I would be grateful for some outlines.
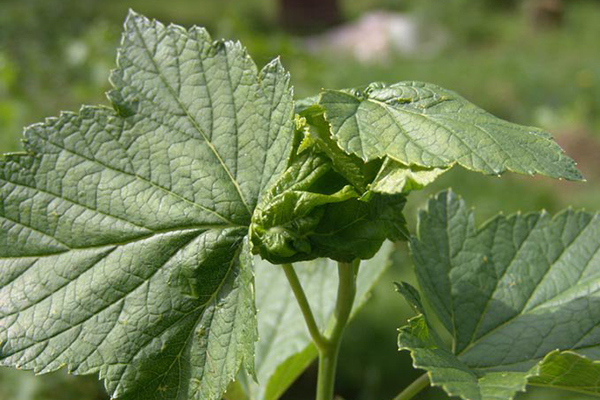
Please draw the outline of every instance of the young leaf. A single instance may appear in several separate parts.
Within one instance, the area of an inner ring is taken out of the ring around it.
[[[588,359],[600,359],[600,300],[596,295],[600,289],[600,215],[568,210],[553,217],[545,212],[494,218],[479,229],[475,227],[473,213],[458,196],[451,192],[445,192],[430,200],[427,211],[420,212],[417,238],[411,242],[417,277],[427,300],[453,338],[453,349],[448,349],[438,341],[423,316],[416,317],[400,334],[400,346],[413,352],[415,366],[429,370],[433,383],[444,387],[448,393],[472,399],[511,398],[529,382],[599,394],[597,378],[591,381],[578,374],[597,377],[598,365]]]
[[[83,107],[79,114],[66,113],[25,130],[27,154],[7,155],[0,162],[0,363],[45,373],[66,366],[76,374],[99,373],[114,398],[141,399],[219,399],[242,363],[252,373],[256,333],[250,251],[247,236],[251,216],[263,190],[286,167],[293,135],[293,105],[289,78],[277,60],[259,71],[240,43],[212,41],[205,29],[165,26],[133,13],[128,16],[117,66],[111,77],[114,89],[109,96],[115,108]]]
[[[377,193],[388,194],[408,193],[411,191],[421,189],[434,181],[441,175],[446,172],[449,168],[442,168],[432,167],[428,168],[415,166],[409,167],[402,164],[387,157],[377,175],[370,186],[370,190]]]
[[[276,400],[314,360],[317,354],[293,294],[281,268],[264,261],[256,260],[256,303],[258,310],[258,318],[259,340],[256,347],[256,372],[258,384],[252,382],[246,389],[249,398],[256,400]],[[294,265],[312,307],[313,313],[320,326],[325,327],[332,316],[337,288],[337,271],[332,261],[320,259]],[[362,262],[357,279],[357,293],[353,310],[353,316],[364,305],[370,292],[381,276],[389,266],[389,255],[393,247],[391,243],[386,242],[374,258]]]
[[[330,123],[325,119],[325,109],[318,104],[319,96],[296,101],[296,111],[302,122],[305,138],[301,146],[303,148],[304,143],[315,145],[331,159],[334,169],[347,180],[351,183],[362,193],[366,191],[366,197],[370,195],[368,191],[383,194],[407,194],[412,191],[421,189],[434,181],[451,167],[422,167],[415,165],[407,166],[388,157],[378,158],[366,163],[361,158],[354,154],[350,154],[343,150],[333,136]],[[345,90],[342,92],[352,94],[352,91]]]
[[[360,199],[360,189],[350,183],[336,171],[335,162],[320,150],[319,142],[310,142],[303,150],[304,140],[286,169],[263,196],[252,218],[251,233],[253,251],[272,263],[277,264],[308,260],[323,257],[349,262],[357,258],[364,259],[372,258],[385,240],[401,240],[407,237],[406,224],[402,212],[406,200],[403,194],[383,195],[372,193],[365,199]]]
[[[446,168],[456,163],[468,169],[488,174],[500,174],[507,170],[525,174],[538,173],[552,177],[579,180],[583,179],[572,160],[565,155],[549,134],[536,128],[517,125],[497,118],[470,103],[456,93],[431,84],[414,82],[403,82],[390,85],[372,84],[364,90],[324,91],[318,102],[325,111],[325,117],[331,124],[333,136],[346,152],[357,155],[366,161],[388,157],[407,166]]]
[[[332,138],[330,125],[325,119],[323,115],[324,111],[320,106],[316,105],[303,110],[299,115],[306,120],[305,134],[310,140],[314,141],[319,150],[325,154],[331,161],[333,169],[342,176],[362,193],[373,179],[381,164],[379,160],[366,164],[358,157],[352,154],[348,154],[340,148],[337,142]]]

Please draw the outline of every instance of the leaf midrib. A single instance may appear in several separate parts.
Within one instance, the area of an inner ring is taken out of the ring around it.
[[[457,138],[469,150],[471,158],[476,157],[479,159],[491,170],[493,169],[487,160],[480,156],[462,137],[452,130],[435,119],[428,115],[409,110],[405,108],[393,108],[387,104],[378,100],[368,99],[367,101],[373,102],[383,108],[396,125],[400,127],[401,125],[394,115],[393,116],[392,111],[402,112],[428,121],[434,124],[443,130],[451,132],[453,137]],[[426,153],[430,154],[436,158],[442,160],[442,157],[446,158],[443,165],[434,165],[432,167],[441,167],[448,166],[452,161],[448,160],[447,157],[432,153],[424,148],[425,147],[419,145],[418,147],[422,149]],[[417,145],[414,139],[408,135],[407,129],[401,128],[402,132],[404,132],[406,137],[410,143]],[[431,167],[432,165],[427,165],[423,162],[420,166],[427,167]],[[459,159],[455,161],[466,167]]]
[[[373,98],[369,98],[362,100],[348,93],[339,92],[357,101],[356,111],[351,114],[358,124],[358,120],[356,115],[361,104],[366,101],[370,102],[382,108],[386,113],[394,122],[408,142],[417,146],[424,153],[428,154],[433,157],[448,164],[448,161],[445,156],[432,153],[422,146],[416,144],[414,140],[402,126],[398,122],[395,117],[391,112],[392,110],[423,119],[450,133],[454,137],[458,139],[464,146],[468,148],[471,158],[476,158],[482,161],[487,169],[495,173],[501,173],[497,169],[493,168],[487,159],[479,155],[457,132],[441,122],[448,117],[443,114],[436,115],[432,115],[410,110],[406,107],[393,107],[382,101]],[[471,126],[484,134],[490,139],[505,157],[507,160],[511,160],[522,172],[541,172],[536,168],[526,168],[522,161],[516,158],[506,150],[490,132],[477,123],[472,123]],[[538,158],[537,154],[526,147],[523,148],[538,162]],[[547,138],[536,136],[540,141],[545,141],[551,143]],[[351,116],[349,116],[339,125],[340,129]],[[464,162],[457,159],[456,161],[463,166],[468,167]],[[359,128],[358,137],[362,144],[362,138]],[[459,122],[464,123],[468,123],[461,119]],[[427,165],[421,163],[422,167]],[[472,159],[470,164],[474,164]],[[504,169],[510,169],[505,166]],[[478,115],[476,112],[472,114]]]
[[[139,241],[145,240],[155,236],[178,232],[183,233],[194,231],[206,232],[212,230],[241,229],[247,229],[247,227],[243,225],[226,225],[207,224],[203,225],[199,225],[181,226],[152,231],[146,234],[139,235],[123,241],[103,243],[80,247],[70,247],[64,251],[48,253],[44,253],[37,255],[33,255],[13,257],[0,257],[0,260],[5,259],[29,259],[55,256],[67,253],[73,251],[81,251],[113,246],[117,247],[122,246]]]
[[[67,253],[76,250],[83,250],[98,249],[106,247],[108,251],[102,257],[71,281],[67,281],[64,285],[60,286],[47,295],[28,306],[20,309],[16,312],[0,315],[0,319],[6,318],[26,310],[36,305],[65,287],[69,285],[72,281],[76,280],[84,273],[95,266],[98,262],[107,257],[118,248],[125,245],[148,239],[157,235],[158,234],[150,234],[125,241],[120,243],[102,244],[95,246],[90,246],[83,248],[68,250],[62,253],[54,253],[50,256],[55,256]],[[201,235],[211,230],[212,229],[183,229],[165,230],[162,234],[167,234],[176,232],[183,233],[181,234],[196,232],[198,235],[192,237],[192,240]],[[38,258],[35,256],[29,256],[27,257],[9,257],[4,259]],[[183,248],[189,244],[189,242],[176,250],[174,254],[178,253]],[[27,269],[31,268],[31,265],[26,268]]]
[[[483,321],[487,314],[490,305],[494,297],[500,286],[500,284],[519,256],[521,252],[526,245],[529,238],[534,231],[536,231],[544,217],[540,216],[520,244],[515,250],[513,256],[503,272],[500,276],[496,275],[496,285],[488,298],[481,313],[477,323],[466,346],[456,354],[457,357],[466,352],[482,339],[498,329],[502,326],[506,325],[519,316],[522,315],[522,311],[513,316],[506,321],[475,339]],[[474,231],[474,237],[478,236],[481,232],[484,232],[484,228]],[[496,234],[500,228],[499,220],[496,226]],[[513,225],[511,232],[514,238],[514,227]],[[453,315],[455,314],[453,310]]]
[[[212,302],[213,302],[227,280],[233,268],[235,261],[239,259],[243,246],[241,243],[237,245],[238,247],[237,253],[231,260],[227,272],[218,286],[209,299],[196,307],[184,315],[156,336],[159,336],[169,329],[177,325],[177,323],[186,317],[198,311]],[[178,354],[164,373],[160,375],[161,381],[163,383],[175,364],[182,356],[183,352],[187,349],[190,344],[190,339],[193,338],[195,330],[202,315],[200,315],[187,337]],[[154,336],[144,343],[137,352],[131,358],[132,360],[144,349],[146,345],[154,339]],[[177,387],[177,394],[175,399],[178,399],[181,387],[181,379],[178,377],[179,381]],[[119,380],[121,379],[126,370],[124,369]],[[159,379],[159,377],[152,379],[154,380]]]

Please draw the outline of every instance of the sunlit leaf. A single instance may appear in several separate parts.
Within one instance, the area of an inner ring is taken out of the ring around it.
[[[415,82],[402,82],[390,85],[371,84],[364,90],[323,91],[318,104],[325,109],[325,117],[331,124],[333,137],[346,152],[357,155],[366,161],[387,157],[408,166],[447,168],[457,163],[465,168],[487,174],[500,174],[508,170],[525,174],[539,173],[550,177],[577,180],[583,179],[572,160],[564,154],[548,133],[536,128],[522,126],[499,119],[472,104],[454,92],[432,84]]]
[[[261,193],[287,165],[293,134],[293,108],[289,78],[277,60],[259,71],[240,43],[212,41],[205,29],[165,26],[131,12],[127,20],[109,97],[115,110],[102,107],[83,107],[79,113],[66,113],[26,129],[26,154],[6,155],[0,162],[0,363],[45,373],[66,366],[76,374],[99,373],[114,398],[140,399],[218,399],[243,364],[252,373],[256,329],[250,248],[246,237],[250,220]]]

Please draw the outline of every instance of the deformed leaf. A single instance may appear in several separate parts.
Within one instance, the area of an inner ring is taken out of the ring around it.
[[[203,28],[167,27],[131,12],[127,20],[109,97],[115,108],[85,107],[77,114],[66,113],[25,130],[27,155],[6,155],[0,162],[0,364],[47,373],[66,365],[71,372],[79,374],[99,373],[113,398],[142,399],[218,399],[243,364],[252,373],[256,327],[248,226],[261,194],[287,165],[293,138],[293,104],[288,75],[277,60],[259,71],[240,43],[214,42]]]
[[[431,84],[415,82],[402,82],[390,85],[371,84],[364,90],[323,91],[318,104],[324,108],[327,121],[331,124],[333,136],[346,152],[357,155],[366,161],[388,157],[407,166],[447,168],[457,163],[465,168],[487,174],[501,174],[507,170],[525,174],[539,173],[550,177],[577,180],[583,179],[572,160],[564,154],[548,133],[536,128],[522,126],[499,119],[470,103],[456,93]]]
[[[328,151],[322,151],[321,139],[311,140],[305,136],[298,144],[288,167],[265,193],[254,213],[250,230],[254,253],[271,262],[277,264],[309,260],[321,257],[348,262],[357,258],[364,259],[372,258],[385,240],[401,240],[407,237],[406,224],[402,211],[406,200],[404,194],[383,195],[375,193],[363,197],[360,188],[350,182],[337,172],[336,163],[340,158]]]
[[[324,117],[324,111],[319,105],[314,105],[302,111],[299,115],[306,121],[305,134],[314,144],[319,150],[325,154],[331,161],[333,169],[361,192],[364,192],[367,186],[373,179],[377,171],[380,167],[381,162],[378,160],[370,163],[366,163],[354,154],[349,154],[340,148],[338,143],[331,137],[331,127]]]
[[[415,166],[409,167],[402,164],[387,157],[377,175],[370,186],[370,190],[379,193],[387,194],[408,193],[411,191],[421,189],[434,181],[441,175],[446,172],[449,168],[444,168],[432,167],[428,168]]]
[[[473,213],[458,196],[451,192],[444,192],[429,202],[428,209],[419,214],[418,236],[410,241],[417,277],[426,299],[453,338],[452,348],[448,349],[439,341],[426,339],[436,337],[434,333],[422,334],[431,330],[425,315],[419,316],[400,332],[399,347],[412,351],[416,367],[429,370],[433,383],[443,387],[448,393],[468,399],[510,399],[528,383],[559,387],[598,395],[598,363],[590,361],[600,359],[600,219],[600,215],[568,210],[553,217],[545,212],[494,218],[479,229],[475,227]],[[597,377],[591,380],[583,377]]]

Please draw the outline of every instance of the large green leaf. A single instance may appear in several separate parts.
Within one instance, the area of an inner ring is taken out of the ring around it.
[[[371,84],[364,90],[323,91],[319,100],[320,106],[324,108],[326,118],[331,124],[333,136],[344,150],[360,157],[366,161],[388,157],[406,166],[435,167],[446,168],[457,163],[465,168],[489,174],[500,174],[507,170],[527,174],[539,173],[553,177],[575,180],[582,179],[572,160],[567,157],[547,133],[536,128],[517,125],[497,118],[470,103],[456,93],[431,84],[415,82],[402,82],[390,85]],[[313,99],[308,99],[304,104],[309,105]]]
[[[453,339],[452,349],[443,345],[423,315],[413,319],[408,327],[402,329],[399,341],[401,347],[412,351],[416,367],[428,370],[434,384],[444,387],[448,393],[468,399],[510,399],[528,383],[565,388],[600,395],[598,364],[590,361],[600,359],[600,215],[567,210],[552,218],[547,212],[496,217],[480,228],[475,227],[473,213],[458,196],[451,192],[444,192],[429,202],[428,209],[419,214],[418,237],[412,240],[411,245],[418,280],[427,300]],[[403,286],[414,304],[419,308],[417,296]]]
[[[258,318],[259,340],[256,347],[256,372],[258,383],[248,383],[245,390],[251,400],[276,400],[314,360],[317,354],[296,301],[281,267],[272,265],[264,261],[256,261],[256,303],[258,310]],[[320,259],[312,261],[295,264],[295,268],[310,302],[316,320],[321,327],[325,327],[332,316],[337,289],[337,269],[330,260]],[[368,299],[368,294],[389,265],[389,255],[393,247],[388,241],[374,258],[362,262],[357,279],[357,293],[353,310],[353,316]]]
[[[259,71],[240,43],[213,41],[204,29],[165,26],[132,13],[128,17],[109,96],[116,110],[100,107],[83,107],[78,114],[66,113],[26,129],[26,154],[7,155],[0,160],[0,353],[1,364],[45,373],[66,366],[75,374],[99,373],[114,398],[141,399],[218,399],[243,363],[252,372],[256,327],[250,251],[246,237],[251,216],[264,188],[286,167],[293,136],[293,105],[289,78],[277,60]]]

